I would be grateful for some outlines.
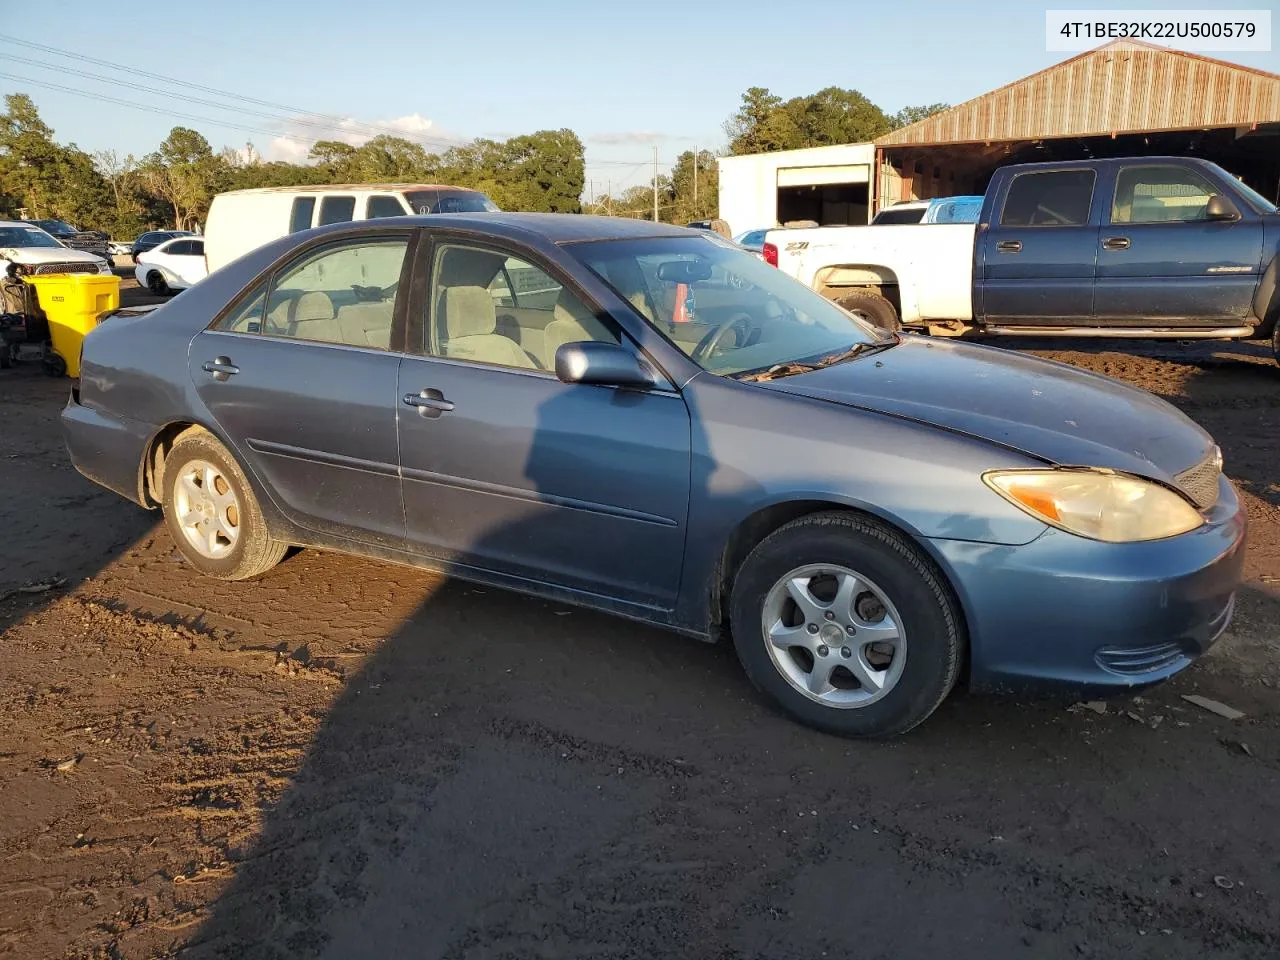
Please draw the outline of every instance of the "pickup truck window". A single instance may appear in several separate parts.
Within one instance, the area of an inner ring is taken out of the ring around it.
[[[917,224],[921,222],[925,212],[925,208],[921,206],[914,206],[904,209],[887,208],[879,212],[872,221],[873,225],[890,225]]]
[[[1209,198],[1218,191],[1209,181],[1194,171],[1183,167],[1151,165],[1125,166],[1119,173],[1111,216],[1111,223],[1157,223],[1198,221],[1206,219],[1206,209]]]
[[[1000,220],[1001,226],[1077,226],[1087,224],[1095,181],[1095,173],[1091,170],[1059,170],[1017,174],[1011,183]]]

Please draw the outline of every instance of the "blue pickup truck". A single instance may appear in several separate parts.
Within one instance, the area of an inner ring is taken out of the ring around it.
[[[1280,219],[1276,205],[1215,164],[1189,157],[1144,157],[1006,166],[993,173],[977,224],[918,224],[897,226],[837,227],[771,232],[762,251],[766,260],[881,326],[956,335],[972,332],[1007,335],[1225,339],[1268,338],[1280,362],[1278,271],[1280,267]]]

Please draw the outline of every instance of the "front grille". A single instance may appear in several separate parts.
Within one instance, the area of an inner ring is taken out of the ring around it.
[[[1174,479],[1178,485],[1193,501],[1200,509],[1207,509],[1216,504],[1219,498],[1222,462],[1220,453],[1216,447],[1211,454],[1195,466],[1177,475]]]
[[[1189,660],[1188,656],[1179,644],[1174,641],[1140,647],[1105,647],[1096,651],[1095,656],[1096,661],[1102,668],[1111,672],[1128,676],[1134,676],[1161,671]]]
[[[98,274],[100,265],[90,262],[76,261],[78,262],[52,263],[44,263],[36,265],[29,272],[36,275],[53,274]]]

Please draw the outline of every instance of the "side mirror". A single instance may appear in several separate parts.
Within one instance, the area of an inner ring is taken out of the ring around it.
[[[555,358],[556,376],[564,383],[592,384],[645,389],[655,386],[655,378],[648,366],[632,350],[613,343],[585,341],[562,344],[558,349]]]
[[[1205,210],[1206,219],[1218,221],[1234,221],[1239,220],[1241,216],[1239,211],[1231,201],[1222,195],[1214,193],[1208,199]]]

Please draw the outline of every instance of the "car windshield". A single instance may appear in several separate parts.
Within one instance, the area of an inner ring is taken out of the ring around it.
[[[499,212],[499,208],[484,194],[476,191],[423,190],[406,192],[404,195],[412,210],[418,214]]]
[[[1220,173],[1234,183],[1235,188],[1242,193],[1254,208],[1256,213],[1267,215],[1268,214],[1276,214],[1278,207],[1264,196],[1218,165],[1214,165]]]
[[[709,235],[705,237],[669,237],[574,244],[566,248],[641,313],[678,348],[710,373],[731,376],[768,372],[798,372],[820,362],[874,344],[893,344],[897,339],[878,330],[739,247]]]
[[[37,225],[52,234],[74,233],[78,232],[75,227],[65,222],[58,220],[42,220],[33,222]]]
[[[0,248],[31,248],[36,247],[45,248],[62,246],[57,240],[40,228],[31,226],[0,226]]]

